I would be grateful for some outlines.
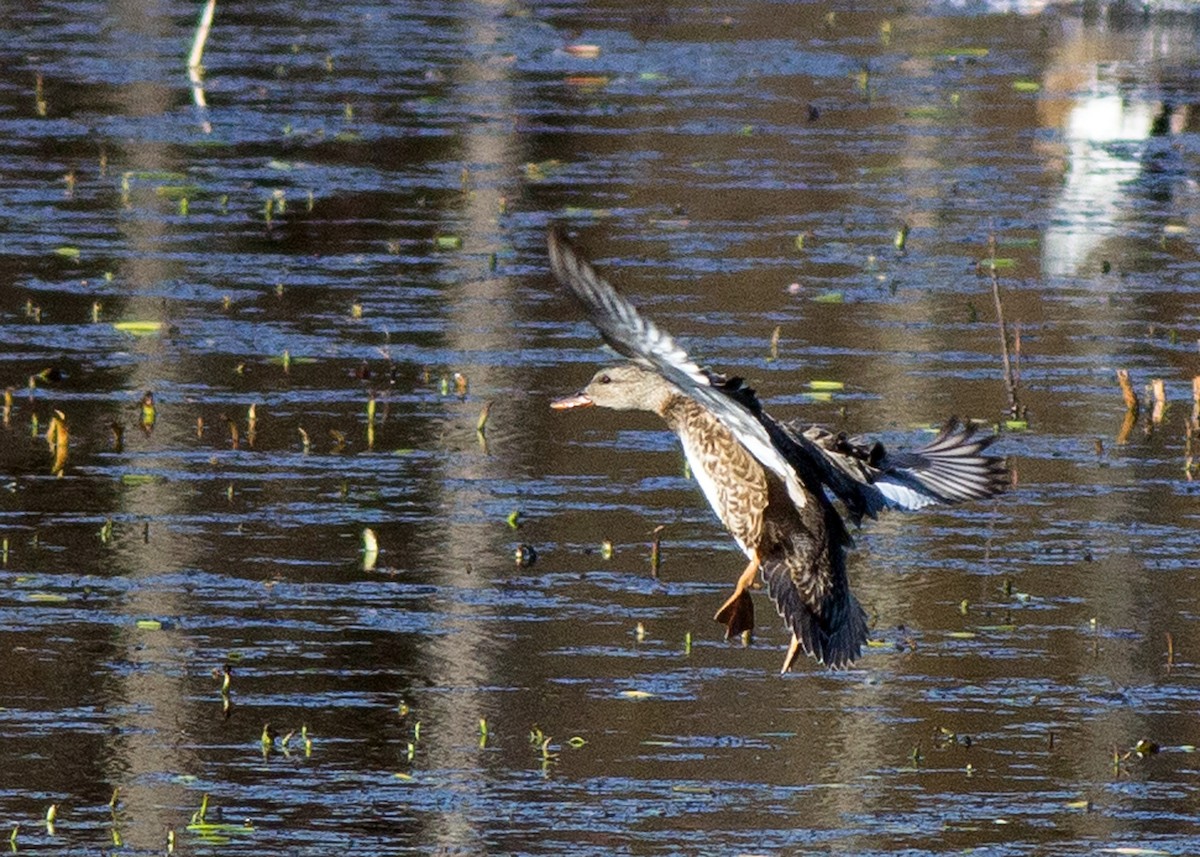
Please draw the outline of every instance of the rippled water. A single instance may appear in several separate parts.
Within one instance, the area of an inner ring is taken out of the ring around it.
[[[1185,468],[1192,376],[1198,371],[1200,17],[1185,3],[751,3],[717,5],[426,3],[220,4],[204,60],[202,109],[184,67],[198,6],[139,2],[25,5],[0,9],[0,381],[15,397],[1,441],[0,674],[0,817],[20,853],[163,853],[171,831],[179,853],[706,854],[1188,854],[1197,852],[1197,491]],[[548,276],[543,240],[549,223],[564,222],[631,296],[714,367],[746,373],[775,412],[911,444],[950,413],[1003,424],[1007,405],[989,266],[994,252],[1007,322],[1020,333],[1020,396],[1029,427],[1003,429],[1018,487],[995,502],[882,520],[861,531],[849,571],[873,624],[873,645],[853,671],[777,673],[786,641],[763,602],[753,646],[726,645],[710,618],[743,562],[685,474],[676,442],[646,415],[549,412],[549,399],[578,388],[605,357],[594,333]],[[1167,410],[1124,431],[1116,369],[1165,383]],[[44,435],[56,410],[66,417],[70,449],[60,477]],[[360,549],[365,526],[379,536],[373,568]],[[662,567],[652,576],[648,545],[660,525]],[[537,552],[531,566],[513,562],[519,544]]]

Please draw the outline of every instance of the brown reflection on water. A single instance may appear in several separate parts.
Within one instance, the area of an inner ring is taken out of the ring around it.
[[[514,179],[524,158],[515,130],[511,64],[490,58],[457,63],[448,76],[448,89],[478,118],[459,129],[458,158],[463,165],[459,201],[443,213],[444,232],[463,237],[463,253],[449,256],[445,263],[456,284],[445,291],[439,310],[446,324],[445,346],[460,356],[471,399],[457,410],[459,451],[446,456],[427,484],[433,506],[449,516],[420,535],[438,549],[429,553],[430,570],[440,585],[459,592],[491,586],[496,564],[491,558],[504,555],[507,538],[502,521],[479,516],[478,511],[487,507],[493,484],[528,478],[528,464],[518,450],[501,441],[495,454],[470,434],[482,403],[521,383],[512,367],[493,363],[487,353],[504,354],[512,348],[512,333],[518,322],[517,279],[489,272],[488,257],[503,250],[503,201],[517,190]],[[506,667],[507,646],[498,630],[493,610],[451,597],[442,605],[450,633],[426,640],[419,659],[432,667],[430,682],[451,692],[430,696],[423,714],[437,725],[429,752],[429,764],[444,770],[475,770],[485,766],[484,747],[462,737],[480,734],[480,720],[493,710],[487,688],[504,687],[512,680]],[[481,841],[484,832],[468,814],[448,809],[428,820],[423,840],[446,850]],[[503,3],[487,2],[465,20],[457,36],[463,45],[494,45],[502,38]],[[516,420],[523,431],[540,432],[542,420],[500,402],[492,421]]]

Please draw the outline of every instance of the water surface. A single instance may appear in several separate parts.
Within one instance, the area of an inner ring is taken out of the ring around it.
[[[180,853],[705,854],[1195,854],[1198,611],[1195,485],[1184,466],[1199,329],[1197,15],[1185,5],[970,3],[495,4],[221,4],[204,58],[202,109],[184,65],[198,8],[138,1],[11,8],[0,12],[0,382],[15,399],[1,442],[2,621],[0,817],[23,853],[163,853],[171,830]],[[710,617],[743,563],[687,476],[674,440],[648,415],[550,412],[549,399],[578,388],[608,356],[546,269],[544,229],[563,222],[634,299],[714,368],[745,373],[776,413],[911,444],[951,413],[1001,426],[1017,489],[995,502],[882,520],[861,531],[849,573],[873,624],[873,645],[853,671],[777,673],[786,640],[764,600],[752,646],[727,645]],[[1020,332],[1019,393],[1028,428],[1009,427],[990,270],[994,255],[1009,333]],[[1114,372],[1122,367],[1140,388],[1162,378],[1169,405],[1158,424],[1145,411],[1128,433]],[[44,436],[57,409],[71,439],[61,476]],[[369,569],[360,548],[365,526],[382,548]],[[648,543],[661,525],[662,565],[652,577]],[[155,334],[121,331],[118,322],[159,323]],[[843,390],[814,396],[811,381],[841,381]],[[533,565],[513,562],[519,544],[537,551]],[[207,825],[188,826],[208,793]],[[475,427],[490,401],[485,444]]]

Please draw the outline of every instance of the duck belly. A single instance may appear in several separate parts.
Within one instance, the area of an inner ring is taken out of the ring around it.
[[[675,428],[693,475],[712,509],[748,557],[753,557],[763,535],[765,511],[769,495],[766,472],[759,463],[733,436],[723,425],[693,402],[684,418]]]

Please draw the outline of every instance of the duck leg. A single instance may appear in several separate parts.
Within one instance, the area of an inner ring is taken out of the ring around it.
[[[749,563],[738,579],[733,595],[724,603],[714,616],[715,620],[726,625],[726,639],[730,639],[754,628],[754,609],[752,600],[748,590],[756,585],[756,578],[759,570],[760,560],[756,550]]]
[[[787,673],[792,667],[801,650],[801,641],[797,635],[793,633],[791,642],[787,651],[781,673]]]

